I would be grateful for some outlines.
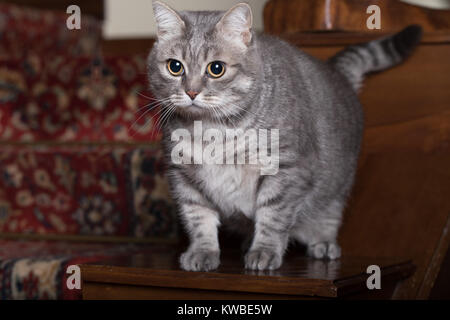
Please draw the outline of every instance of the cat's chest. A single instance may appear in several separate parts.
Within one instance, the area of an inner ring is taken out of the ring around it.
[[[248,165],[203,165],[196,170],[197,177],[202,181],[204,190],[208,193],[209,196],[221,210],[224,215],[230,215],[237,212],[241,212],[249,218],[253,217],[254,212],[256,188],[260,173],[258,168]]]
[[[200,128],[198,123],[191,127],[187,127],[188,137],[179,141],[173,142],[171,155],[172,159],[178,155],[180,150],[182,150],[182,163],[187,164],[186,168],[190,175],[195,176],[195,181],[200,184],[203,191],[214,204],[221,209],[221,213],[225,215],[231,215],[238,212],[245,214],[248,218],[252,218],[254,213],[256,188],[261,172],[261,168],[259,164],[250,164],[250,162],[245,156],[248,151],[242,142],[235,145],[233,139],[228,139],[226,128],[221,126],[217,128],[221,135],[219,139],[214,139],[214,143],[209,142],[209,138],[205,140],[205,130],[216,128],[207,123],[202,123]],[[255,143],[251,138],[244,141]],[[245,160],[240,163],[237,159]]]

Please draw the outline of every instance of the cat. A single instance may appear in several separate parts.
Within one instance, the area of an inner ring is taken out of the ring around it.
[[[353,184],[363,131],[363,113],[357,95],[367,73],[386,69],[402,62],[420,41],[422,30],[420,26],[409,26],[398,34],[347,48],[325,62],[319,61],[278,38],[254,32],[252,28],[252,10],[248,4],[239,3],[226,12],[212,11],[188,11],[178,12],[161,2],[152,1],[157,27],[157,39],[148,57],[148,73],[150,90],[161,104],[163,128],[163,144],[167,160],[169,186],[190,240],[190,245],[180,258],[180,268],[190,271],[209,271],[218,268],[220,261],[220,249],[218,239],[218,229],[221,224],[242,232],[251,238],[244,259],[245,268],[256,270],[273,270],[281,267],[285,251],[290,241],[298,241],[307,247],[307,254],[317,259],[337,259],[342,255],[337,240],[338,231],[342,221],[343,210]],[[194,121],[201,121],[204,130],[214,128],[223,132],[229,128],[279,130],[279,152],[278,173],[270,175],[261,175],[259,165],[239,164],[174,164],[172,151],[176,144],[171,134],[180,128],[195,135]]]

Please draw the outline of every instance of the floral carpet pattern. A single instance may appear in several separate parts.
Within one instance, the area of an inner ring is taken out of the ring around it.
[[[68,291],[65,285],[65,270],[68,265],[93,261],[142,249],[129,245],[55,241],[45,243],[45,237],[78,238],[83,241],[89,238],[116,240],[133,238],[172,239],[178,236],[175,208],[169,194],[160,144],[161,134],[158,129],[159,113],[157,102],[147,90],[146,61],[147,52],[128,56],[105,56],[101,49],[101,22],[94,18],[83,15],[81,30],[69,30],[65,27],[67,16],[65,12],[42,10],[0,3],[0,299],[76,299],[81,297],[79,291]],[[2,234],[18,239],[30,236],[37,237],[43,241],[2,240]]]
[[[81,289],[69,289],[66,284],[68,275],[67,266],[98,261],[109,257],[125,255],[132,253],[151,253],[151,246],[147,245],[127,244],[83,243],[70,242],[38,241],[0,240],[0,299],[42,300],[47,299],[81,299]]]
[[[98,46],[101,35],[101,22],[94,18],[84,15],[81,29],[75,32],[66,28],[66,22],[68,15],[64,12],[59,12],[48,10],[38,10],[31,8],[4,3],[0,3],[0,60],[15,58],[16,59],[22,59],[27,56],[41,53],[48,54],[49,52],[66,54],[72,57],[83,55],[92,55],[98,50]]]
[[[157,109],[145,108],[153,106],[154,100],[146,90],[147,82],[145,74],[145,54],[129,57],[115,57],[102,59],[95,57],[72,58],[62,55],[54,56],[52,60],[44,60],[43,56],[28,57],[23,60],[14,60],[0,61],[0,141],[36,142],[41,141],[72,142],[120,142],[159,141],[160,133],[154,125],[159,120]]]
[[[25,147],[0,147],[0,232],[17,233],[86,235],[97,236],[170,237],[175,235],[175,212],[169,195],[167,181],[164,177],[164,168],[161,149],[141,149],[121,147],[45,147],[41,146]]]

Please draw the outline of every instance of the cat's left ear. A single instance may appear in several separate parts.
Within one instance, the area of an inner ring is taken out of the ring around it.
[[[226,12],[216,26],[217,29],[226,39],[241,45],[248,47],[251,41],[252,37],[252,32],[253,17],[251,7],[246,3],[239,3]]]

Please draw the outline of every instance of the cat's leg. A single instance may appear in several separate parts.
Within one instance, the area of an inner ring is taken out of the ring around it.
[[[181,213],[185,222],[185,226],[188,231],[190,240],[190,247],[180,256],[180,264],[183,269],[189,271],[208,271],[216,269],[220,263],[220,252],[218,240],[218,231],[219,221],[217,212],[205,206],[185,203],[181,205]]]
[[[314,214],[309,213],[308,215],[298,217],[298,221],[292,229],[291,236],[296,240],[306,245],[308,255],[317,259],[329,259],[333,260],[339,258],[341,255],[341,249],[337,242],[338,231],[341,224],[344,202],[340,200],[333,200],[327,207],[325,210],[321,210]]]
[[[258,270],[274,270],[281,266],[283,257],[288,243],[290,231],[295,221],[295,212],[290,205],[290,196],[287,190],[293,186],[293,183],[282,179],[283,175],[265,176],[260,178],[261,181],[258,186],[256,201],[254,236],[250,248],[245,257],[245,267],[249,269]]]
[[[190,239],[190,244],[187,250],[180,256],[180,264],[183,269],[189,271],[208,271],[216,269],[220,263],[220,252],[218,238],[219,214],[208,201],[195,187],[192,181],[186,181],[187,177],[179,171],[177,172],[171,172],[170,178],[172,182],[173,195],[178,204],[181,217]]]

